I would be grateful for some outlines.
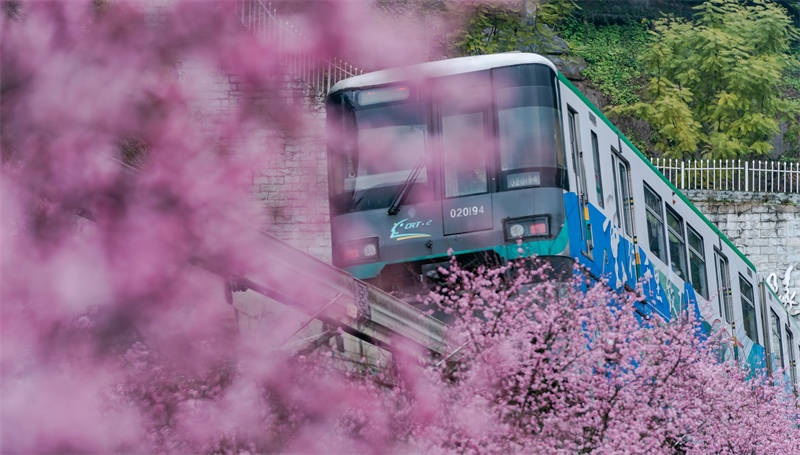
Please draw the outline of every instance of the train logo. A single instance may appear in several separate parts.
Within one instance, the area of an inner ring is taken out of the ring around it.
[[[431,235],[426,233],[414,232],[413,231],[423,227],[430,226],[433,222],[432,218],[425,221],[408,221],[409,219],[405,218],[392,225],[390,238],[400,241],[409,239],[431,237]]]

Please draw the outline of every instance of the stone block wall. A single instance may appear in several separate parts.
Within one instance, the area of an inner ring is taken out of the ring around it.
[[[266,231],[296,248],[326,262],[331,263],[331,240],[329,216],[325,135],[325,111],[321,98],[309,92],[309,88],[301,83],[289,80],[281,84],[282,90],[268,89],[249,86],[234,75],[216,74],[208,68],[194,62],[182,62],[177,71],[179,79],[190,86],[198,97],[190,101],[190,109],[200,128],[214,117],[207,114],[222,115],[234,112],[237,104],[246,103],[249,110],[268,106],[284,105],[288,116],[292,120],[270,118],[267,126],[255,132],[252,142],[257,149],[259,165],[252,170],[252,193],[263,208],[263,215],[258,221]]]
[[[687,196],[753,263],[760,275],[772,281],[779,297],[787,296],[796,303],[800,303],[800,195],[731,192],[721,191],[686,191]]]
[[[214,129],[203,127],[214,121],[214,115],[225,115],[234,111],[245,102],[249,110],[284,104],[292,115],[268,119],[271,126],[257,132],[253,142],[264,152],[259,167],[252,169],[252,193],[263,208],[263,216],[257,221],[266,231],[296,248],[326,262],[331,263],[331,241],[329,217],[325,141],[325,113],[323,100],[306,85],[291,79],[279,80],[277,87],[254,87],[236,76],[215,71],[202,61],[183,60],[176,65],[176,76],[192,95],[187,101],[193,117],[197,122],[197,135]],[[144,4],[148,25],[156,28],[165,26],[167,11],[174,6],[176,0],[146,0]],[[303,112],[298,118],[293,116],[299,106]],[[238,8],[240,4],[236,3],[231,6]]]
[[[331,263],[331,238],[329,216],[327,172],[325,141],[325,118],[324,111],[308,109],[305,132],[301,135],[290,137],[286,136],[274,138],[272,145],[278,152],[266,153],[262,168],[253,170],[253,189],[255,196],[263,205],[265,213],[264,227],[267,231],[298,249],[306,252],[326,262]]]

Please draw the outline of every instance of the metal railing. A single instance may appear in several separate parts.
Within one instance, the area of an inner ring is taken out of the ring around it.
[[[726,160],[683,160],[659,158],[654,158],[652,162],[677,188],[688,190],[718,190],[771,193],[800,193],[800,163],[794,162]]]
[[[280,62],[291,79],[302,82],[316,95],[321,97],[325,96],[333,85],[339,81],[357,75],[363,74],[364,70],[340,58],[328,58],[322,59],[304,52],[292,52],[287,50],[298,47],[294,43],[309,39],[288,20],[279,16],[277,10],[270,1],[258,0],[242,0],[240,6],[240,20],[246,28],[257,35],[266,39],[275,44],[279,52]]]

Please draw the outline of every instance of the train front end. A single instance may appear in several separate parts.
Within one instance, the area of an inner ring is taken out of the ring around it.
[[[407,69],[383,71],[342,81],[334,87],[327,100],[329,188],[333,253],[334,264],[387,290],[413,289],[419,282],[436,278],[439,266],[448,261],[451,253],[468,266],[477,263],[498,263],[535,254],[569,268],[568,246],[563,195],[568,186],[556,74],[550,62],[536,54],[503,54],[492,56],[470,57],[434,62]]]

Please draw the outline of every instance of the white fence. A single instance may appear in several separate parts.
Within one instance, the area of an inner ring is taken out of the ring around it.
[[[683,160],[655,158],[651,161],[672,183],[680,189],[695,190],[719,190],[774,193],[800,193],[800,163],[794,162],[759,161],[725,160]]]
[[[241,21],[250,31],[274,43],[281,54],[281,61],[290,77],[306,84],[318,96],[324,96],[334,84],[340,80],[364,73],[363,69],[357,67],[339,58],[323,59],[304,53],[292,53],[284,50],[301,47],[293,44],[308,39],[286,19],[279,17],[277,10],[270,1],[258,0],[242,0],[240,5]]]

